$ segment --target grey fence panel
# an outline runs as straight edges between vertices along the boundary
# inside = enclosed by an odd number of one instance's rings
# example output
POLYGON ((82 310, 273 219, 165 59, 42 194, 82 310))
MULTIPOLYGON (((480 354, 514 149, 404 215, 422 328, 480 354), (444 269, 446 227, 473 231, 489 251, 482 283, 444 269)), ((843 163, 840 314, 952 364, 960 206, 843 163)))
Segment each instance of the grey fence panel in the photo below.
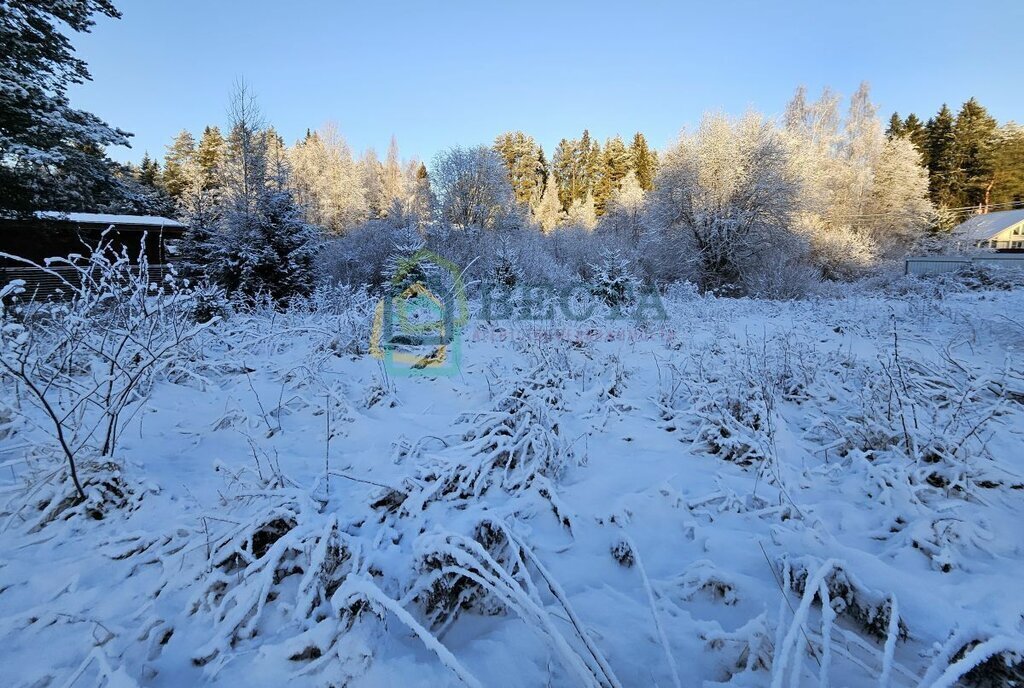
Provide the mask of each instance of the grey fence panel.
POLYGON ((970 265, 983 265, 989 267, 1004 268, 1024 270, 1024 253, 1007 255, 975 255, 953 256, 934 256, 907 258, 905 262, 905 273, 913 275, 927 275, 954 272, 970 265))

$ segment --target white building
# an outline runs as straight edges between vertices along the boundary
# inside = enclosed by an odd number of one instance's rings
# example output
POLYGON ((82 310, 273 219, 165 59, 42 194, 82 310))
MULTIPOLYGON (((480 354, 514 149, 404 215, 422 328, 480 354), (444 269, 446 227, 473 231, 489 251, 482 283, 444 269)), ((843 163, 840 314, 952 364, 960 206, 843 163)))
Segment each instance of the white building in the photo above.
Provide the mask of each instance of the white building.
POLYGON ((975 248, 984 248, 1000 250, 1024 250, 1024 209, 976 215, 954 228, 951 233, 951 237, 963 251, 975 248))

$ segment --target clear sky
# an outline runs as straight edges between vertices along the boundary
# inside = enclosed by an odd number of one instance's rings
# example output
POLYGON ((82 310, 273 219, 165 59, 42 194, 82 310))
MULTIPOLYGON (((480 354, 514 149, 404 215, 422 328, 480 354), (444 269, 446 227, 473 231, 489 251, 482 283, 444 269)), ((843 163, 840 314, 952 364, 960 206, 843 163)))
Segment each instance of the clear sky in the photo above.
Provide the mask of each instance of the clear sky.
POLYGON ((116 0, 122 20, 100 20, 90 35, 72 37, 79 53, 89 64, 95 81, 72 90, 72 102, 135 134, 133 148, 110 151, 117 160, 138 160, 144 151, 161 158, 172 137, 184 127, 198 135, 206 124, 224 124, 231 83, 241 75, 254 88, 266 117, 290 143, 310 129, 334 120, 356 153, 371 145, 383 154, 393 133, 403 156, 428 160, 447 145, 489 143, 501 131, 521 128, 542 143, 549 155, 560 138, 578 136, 585 127, 598 137, 642 131, 660 149, 709 109, 739 114, 750 107, 775 116, 800 83, 814 95, 827 84, 846 96, 867 79, 884 118, 896 110, 928 118, 944 101, 955 107, 973 95, 1000 120, 1024 121, 1024 0, 715 0, 667 2, 452 1, 370 2, 291 0, 116 0))

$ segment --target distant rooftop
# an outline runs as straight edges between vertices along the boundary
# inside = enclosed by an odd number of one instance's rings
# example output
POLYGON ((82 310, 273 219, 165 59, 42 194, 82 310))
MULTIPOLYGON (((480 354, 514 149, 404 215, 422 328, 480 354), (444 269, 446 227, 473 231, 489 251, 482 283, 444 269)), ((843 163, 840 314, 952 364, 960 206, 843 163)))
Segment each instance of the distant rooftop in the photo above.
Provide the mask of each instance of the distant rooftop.
POLYGON ((65 213, 53 211, 37 211, 35 216, 41 219, 75 222, 81 224, 93 224, 123 226, 139 225, 146 226, 159 226, 173 228, 185 228, 183 224, 172 219, 159 216, 125 215, 94 213, 65 213))
POLYGON ((975 242, 988 241, 997 234, 1019 223, 1024 222, 1024 209, 975 215, 952 230, 952 235, 964 241, 975 242))

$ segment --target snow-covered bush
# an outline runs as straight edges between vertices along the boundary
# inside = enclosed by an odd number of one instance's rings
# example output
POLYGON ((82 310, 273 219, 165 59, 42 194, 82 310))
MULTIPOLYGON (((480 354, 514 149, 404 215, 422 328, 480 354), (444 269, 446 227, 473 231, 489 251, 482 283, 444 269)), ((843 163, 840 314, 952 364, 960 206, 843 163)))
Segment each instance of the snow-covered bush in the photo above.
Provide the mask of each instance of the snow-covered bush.
POLYGON ((593 295, 601 299, 606 305, 617 308, 633 302, 637 297, 642 285, 634 274, 629 261, 618 252, 614 251, 607 251, 602 254, 600 262, 597 267, 592 288, 593 295))
POLYGON ((178 289, 171 276, 162 284, 150 284, 144 250, 134 264, 126 249, 105 238, 87 257, 74 256, 49 260, 46 266, 35 266, 61 281, 59 298, 43 302, 22 302, 23 288, 17 282, 0 290, 2 326, 0 333, 0 365, 6 378, 19 387, 24 402, 42 411, 55 452, 62 457, 73 491, 68 504, 105 502, 108 491, 119 501, 123 487, 100 490, 100 497, 86 492, 90 481, 79 476, 82 461, 103 473, 115 454, 126 420, 137 412, 149 394, 153 382, 177 363, 187 343, 214 322, 195 323, 196 293, 186 288, 178 289), (61 274, 49 267, 61 266, 68 272, 61 274))

